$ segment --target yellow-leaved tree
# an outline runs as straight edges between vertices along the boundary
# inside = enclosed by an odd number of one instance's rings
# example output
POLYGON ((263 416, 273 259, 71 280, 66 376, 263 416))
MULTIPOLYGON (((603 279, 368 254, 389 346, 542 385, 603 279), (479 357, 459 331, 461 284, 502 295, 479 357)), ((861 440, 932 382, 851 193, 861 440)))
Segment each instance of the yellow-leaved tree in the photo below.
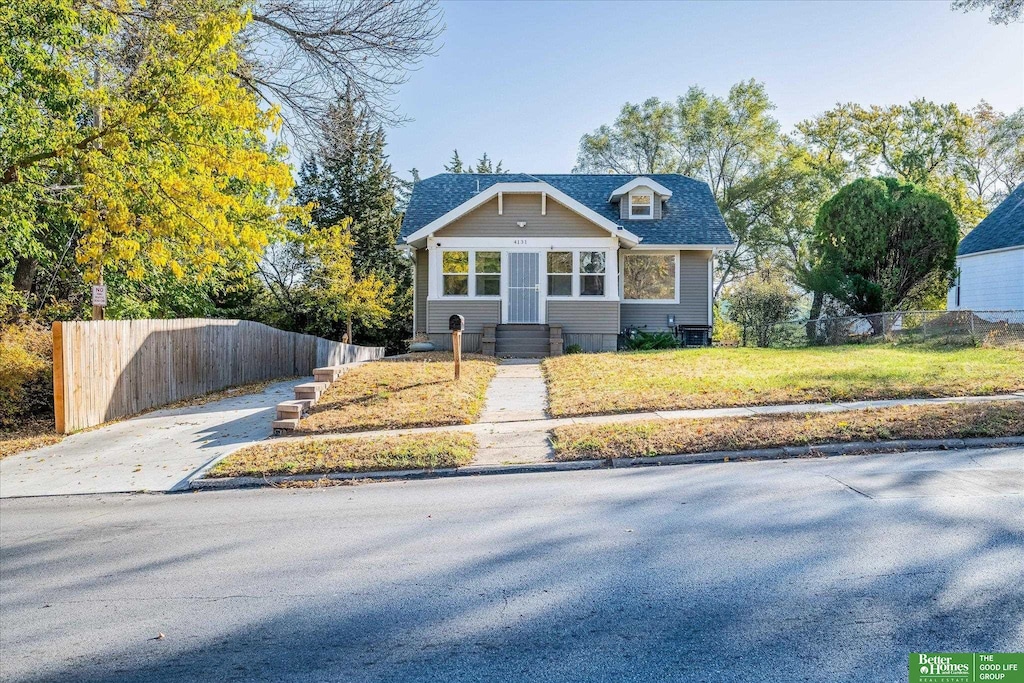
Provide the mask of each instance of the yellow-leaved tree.
POLYGON ((353 250, 355 242, 350 230, 352 219, 346 218, 341 223, 324 228, 313 227, 304 235, 302 243, 303 254, 308 267, 307 275, 303 283, 303 298, 316 313, 311 316, 318 327, 332 328, 342 321, 346 327, 346 341, 353 342, 352 319, 357 316, 369 327, 380 327, 388 318, 395 293, 395 283, 384 281, 373 272, 363 277, 357 277, 353 267, 353 250))
POLYGON ((263 107, 237 76, 242 64, 238 36, 250 17, 242 4, 221 0, 97 0, 23 0, 0 7, 0 24, 13 39, 0 42, 0 219, 6 239, 0 240, 0 261, 16 262, 18 272, 31 270, 31 261, 42 257, 44 232, 52 229, 57 212, 70 227, 68 240, 88 282, 99 280, 104 272, 121 272, 136 280, 155 270, 202 281, 218 267, 253 268, 269 242, 285 234, 287 221, 302 218, 306 210, 287 203, 293 183, 283 148, 267 139, 281 125, 275 107, 263 107))

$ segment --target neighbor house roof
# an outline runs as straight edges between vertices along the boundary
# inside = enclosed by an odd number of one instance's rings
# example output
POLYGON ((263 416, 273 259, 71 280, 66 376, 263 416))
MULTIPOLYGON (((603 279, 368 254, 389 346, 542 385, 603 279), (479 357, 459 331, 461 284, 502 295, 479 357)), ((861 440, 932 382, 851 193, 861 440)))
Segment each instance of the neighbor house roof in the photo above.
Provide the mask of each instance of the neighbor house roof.
POLYGON ((958 248, 958 255, 963 255, 1008 248, 1024 246, 1024 184, 1021 184, 962 240, 958 248))
POLYGON ((650 174, 645 176, 616 174, 589 175, 581 174, 439 174, 420 181, 415 187, 403 221, 401 237, 405 238, 474 197, 477 193, 497 183, 545 183, 575 200, 590 210, 641 238, 644 245, 660 244, 685 245, 728 245, 734 242, 709 188, 705 182, 677 174, 650 174), (673 196, 664 205, 662 219, 624 220, 620 218, 619 204, 609 200, 610 194, 637 177, 646 177, 670 190, 673 196))

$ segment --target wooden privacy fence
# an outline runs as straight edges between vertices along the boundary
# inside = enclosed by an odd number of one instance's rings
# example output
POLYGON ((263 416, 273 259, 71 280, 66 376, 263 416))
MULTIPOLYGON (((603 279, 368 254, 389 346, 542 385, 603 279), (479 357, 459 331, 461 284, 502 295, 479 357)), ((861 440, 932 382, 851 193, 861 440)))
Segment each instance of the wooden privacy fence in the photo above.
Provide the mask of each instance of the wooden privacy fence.
POLYGON ((309 376, 316 367, 380 359, 384 354, 384 348, 350 345, 304 334, 289 332, 251 321, 214 319, 150 319, 115 321, 57 322, 53 326, 55 420, 58 433, 68 433, 121 417, 232 386, 290 376, 309 376))

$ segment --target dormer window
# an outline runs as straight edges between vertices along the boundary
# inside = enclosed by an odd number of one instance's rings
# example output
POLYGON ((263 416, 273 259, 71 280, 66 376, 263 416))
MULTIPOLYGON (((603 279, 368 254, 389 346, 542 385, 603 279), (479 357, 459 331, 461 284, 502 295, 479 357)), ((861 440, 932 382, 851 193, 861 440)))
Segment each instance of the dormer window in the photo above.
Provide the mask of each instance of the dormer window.
POLYGON ((648 219, 653 217, 653 196, 651 192, 645 190, 630 193, 629 198, 629 217, 632 219, 648 219))

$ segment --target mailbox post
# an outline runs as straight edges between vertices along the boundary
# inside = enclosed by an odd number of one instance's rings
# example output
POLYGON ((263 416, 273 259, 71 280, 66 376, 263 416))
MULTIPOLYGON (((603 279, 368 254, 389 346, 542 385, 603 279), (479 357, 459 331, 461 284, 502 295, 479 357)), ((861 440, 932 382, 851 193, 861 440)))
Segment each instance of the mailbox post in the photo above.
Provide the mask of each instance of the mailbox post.
POLYGON ((455 380, 460 380, 462 335, 465 325, 464 317, 456 314, 449 317, 449 326, 452 336, 452 344, 454 360, 454 376, 455 380))

